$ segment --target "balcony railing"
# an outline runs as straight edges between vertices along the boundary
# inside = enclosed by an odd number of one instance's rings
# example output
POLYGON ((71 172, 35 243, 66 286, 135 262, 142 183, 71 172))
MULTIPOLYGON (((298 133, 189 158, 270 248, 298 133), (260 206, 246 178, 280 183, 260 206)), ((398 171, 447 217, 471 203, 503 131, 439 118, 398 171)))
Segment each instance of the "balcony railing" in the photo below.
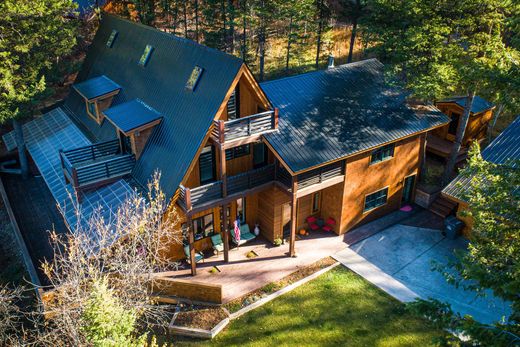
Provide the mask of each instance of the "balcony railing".
POLYGON ((66 179, 73 185, 75 189, 85 189, 105 184, 120 178, 131 173, 135 162, 135 156, 132 154, 122 154, 119 140, 112 140, 61 152, 60 153, 62 168, 66 179))
MULTIPOLYGON (((275 165, 271 164, 258 169, 253 170, 227 178, 227 195, 232 196, 274 181, 275 177, 275 165)), ((213 201, 217 201, 223 198, 223 181, 217 181, 215 182, 194 188, 187 188, 181 185, 179 200, 178 200, 182 207, 188 210, 194 207, 197 207, 213 201)))
POLYGON ((249 137, 255 135, 260 135, 276 129, 278 125, 278 110, 276 109, 228 121, 219 120, 214 122, 214 127, 212 133, 212 138, 219 143, 223 144, 231 141, 249 137))
MULTIPOLYGON (((227 197, 233 197, 247 193, 247 191, 267 184, 276 182, 281 187, 290 192, 292 191, 292 175, 282 166, 276 167, 276 164, 271 164, 264 167, 233 176, 227 177, 227 197)), ((217 202, 224 198, 222 181, 217 181, 212 183, 194 188, 188 188, 180 186, 178 202, 186 210, 199 207, 213 202, 217 202)), ((330 183, 332 179, 339 178, 344 178, 344 167, 343 162, 338 162, 298 175, 298 192, 313 185, 323 183, 328 181, 330 183)))

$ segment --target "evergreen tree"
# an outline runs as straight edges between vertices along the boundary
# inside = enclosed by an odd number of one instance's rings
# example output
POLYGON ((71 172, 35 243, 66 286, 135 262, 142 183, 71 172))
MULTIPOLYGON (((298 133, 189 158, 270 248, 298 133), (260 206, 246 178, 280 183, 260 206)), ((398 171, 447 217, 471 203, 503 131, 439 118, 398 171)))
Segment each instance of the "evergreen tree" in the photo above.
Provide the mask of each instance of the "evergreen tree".
POLYGON ((23 176, 27 177, 28 169, 23 132, 20 120, 32 115, 41 101, 52 94, 52 90, 46 82, 46 76, 56 64, 60 64, 60 58, 70 53, 76 42, 76 21, 70 17, 76 7, 75 3, 71 0, 3 0, 0 5, 0 123, 13 122, 23 176))

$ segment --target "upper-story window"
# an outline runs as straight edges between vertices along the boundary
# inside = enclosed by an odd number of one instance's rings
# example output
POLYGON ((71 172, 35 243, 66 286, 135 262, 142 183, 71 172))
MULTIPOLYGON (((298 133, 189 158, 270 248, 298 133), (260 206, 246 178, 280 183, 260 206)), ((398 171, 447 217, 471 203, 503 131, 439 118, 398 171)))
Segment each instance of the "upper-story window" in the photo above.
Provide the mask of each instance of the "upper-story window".
POLYGON ((395 144, 393 142, 392 144, 386 145, 377 149, 373 150, 371 154, 370 164, 373 164, 387 160, 393 157, 394 155, 395 144))
POLYGON ((140 59, 138 63, 139 65, 145 67, 148 62, 150 58, 153 48, 151 45, 146 45, 146 46, 140 59))
POLYGON ((233 91, 228 101, 227 106, 227 114, 228 120, 231 120, 236 119, 240 117, 240 101, 239 90, 239 86, 237 85, 233 91))
POLYGON ((243 145, 232 148, 226 150, 226 160, 230 160, 251 154, 250 153, 249 143, 245 145, 243 145))
POLYGON ((199 157, 199 164, 200 184, 206 184, 212 182, 216 180, 216 171, 215 152, 213 146, 208 146, 203 149, 199 157))

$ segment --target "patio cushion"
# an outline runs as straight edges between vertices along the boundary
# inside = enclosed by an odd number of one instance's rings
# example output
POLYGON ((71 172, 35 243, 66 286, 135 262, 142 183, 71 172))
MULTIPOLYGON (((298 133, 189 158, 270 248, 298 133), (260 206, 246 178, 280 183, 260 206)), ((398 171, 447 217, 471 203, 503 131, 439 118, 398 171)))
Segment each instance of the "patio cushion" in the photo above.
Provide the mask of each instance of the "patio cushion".
POLYGON ((320 227, 316 224, 310 224, 309 226, 312 231, 315 231, 319 229, 320 227))
POLYGON ((210 237, 213 245, 213 248, 218 252, 220 252, 224 250, 224 246, 221 234, 217 234, 210 237))
POLYGON ((307 223, 310 224, 314 224, 316 222, 317 218, 313 216, 310 216, 306 218, 307 223))
POLYGON ((325 226, 323 226, 322 229, 324 231, 329 232, 333 230, 331 226, 327 225, 325 226))
POLYGON ((235 244, 241 245, 247 242, 256 238, 256 236, 250 232, 250 228, 249 228, 248 224, 244 224, 240 226, 240 242, 237 243, 237 241, 235 238, 234 232, 230 233, 232 234, 232 238, 235 244))
POLYGON ((319 227, 323 227, 325 224, 324 220, 322 218, 318 218, 316 222, 316 223, 319 227))
MULTIPOLYGON (((198 252, 195 252, 195 262, 197 263, 202 260, 203 260, 204 257, 202 253, 198 252)), ((190 260, 190 252, 189 245, 185 245, 187 246, 184 246, 184 252, 186 256, 188 261, 190 260)))
POLYGON ((336 225, 336 221, 331 217, 329 217, 326 222, 327 225, 332 226, 336 225))

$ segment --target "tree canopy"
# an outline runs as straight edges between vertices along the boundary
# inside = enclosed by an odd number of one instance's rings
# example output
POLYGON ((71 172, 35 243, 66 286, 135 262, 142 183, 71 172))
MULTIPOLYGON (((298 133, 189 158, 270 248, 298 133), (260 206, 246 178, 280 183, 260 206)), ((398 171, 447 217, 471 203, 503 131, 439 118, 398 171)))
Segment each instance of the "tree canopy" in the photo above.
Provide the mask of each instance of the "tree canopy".
POLYGON ((76 42, 76 21, 70 18, 77 5, 71 0, 2 0, 0 6, 0 124, 12 119, 17 119, 27 116, 41 99, 48 96, 50 92, 46 76, 56 64, 60 64, 60 57, 70 53, 76 42))

